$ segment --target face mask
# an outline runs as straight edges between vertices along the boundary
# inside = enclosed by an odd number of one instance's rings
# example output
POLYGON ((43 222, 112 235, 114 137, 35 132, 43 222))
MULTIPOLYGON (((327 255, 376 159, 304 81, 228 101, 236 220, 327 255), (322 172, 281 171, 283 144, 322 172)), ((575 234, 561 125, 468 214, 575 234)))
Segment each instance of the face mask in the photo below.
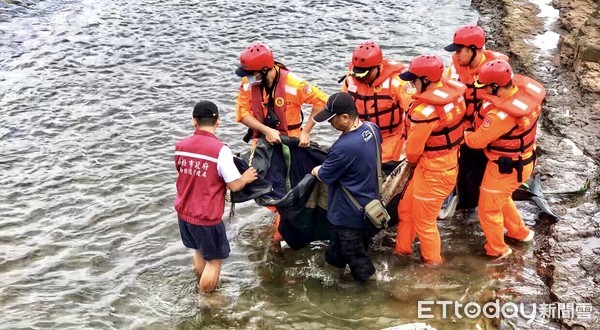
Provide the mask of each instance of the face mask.
POLYGON ((262 74, 258 73, 259 74, 251 75, 247 76, 248 80, 251 85, 258 84, 260 84, 262 81, 262 74), (257 77, 258 75, 258 79, 257 77))
POLYGON ((414 81, 409 81, 406 86, 405 89, 406 93, 410 95, 415 94, 417 91, 417 89, 414 83, 414 81))

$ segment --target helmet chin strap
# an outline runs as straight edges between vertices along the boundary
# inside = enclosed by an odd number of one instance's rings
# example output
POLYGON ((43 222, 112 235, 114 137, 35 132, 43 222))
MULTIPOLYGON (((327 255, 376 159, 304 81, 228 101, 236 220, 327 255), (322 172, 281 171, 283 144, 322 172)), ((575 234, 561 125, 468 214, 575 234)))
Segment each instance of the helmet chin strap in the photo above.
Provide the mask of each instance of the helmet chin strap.
MULTIPOLYGON (((375 68, 377 71, 376 75, 373 78, 373 79, 368 82, 368 85, 371 85, 376 79, 377 81, 377 77, 378 79, 381 73, 380 66, 380 65, 375 68)), ((368 76, 372 73, 368 73, 370 74, 366 76, 368 76)))
POLYGON ((431 82, 428 78, 426 83, 424 80, 425 77, 418 77, 418 78, 421 82, 422 87, 421 88, 421 93, 425 91, 431 82))
POLYGON ((377 73, 374 79, 375 81, 378 77, 379 79, 379 77, 381 73, 381 64, 380 64, 376 67, 377 73))
POLYGON ((471 48, 472 54, 472 55, 469 62, 468 62, 467 66, 470 66, 472 62, 473 62, 477 54, 477 51, 476 53, 477 48, 473 45, 469 46, 470 50, 471 48))
MULTIPOLYGON (((267 86, 267 76, 270 70, 271 69, 269 69, 265 67, 259 71, 261 78, 261 85, 264 87, 270 87, 272 86, 267 86)), ((278 76, 277 74, 275 82, 278 76)))
POLYGON ((497 96, 497 94, 499 90, 500 86, 497 83, 494 83, 490 84, 490 85, 492 89, 492 95, 497 96))

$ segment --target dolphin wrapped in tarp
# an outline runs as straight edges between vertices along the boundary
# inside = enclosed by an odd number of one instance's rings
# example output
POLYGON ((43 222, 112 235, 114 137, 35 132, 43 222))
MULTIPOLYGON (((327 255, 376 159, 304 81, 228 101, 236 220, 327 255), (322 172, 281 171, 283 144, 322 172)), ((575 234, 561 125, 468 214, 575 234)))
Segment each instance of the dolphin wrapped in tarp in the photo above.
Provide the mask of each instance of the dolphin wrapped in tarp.
POLYGON ((298 250, 313 241, 329 239, 330 235, 327 217, 327 186, 310 174, 314 167, 323 163, 329 150, 313 142, 308 148, 300 148, 298 139, 281 135, 282 143, 272 145, 262 138, 257 141, 253 151, 243 154, 238 158, 234 158, 235 164, 240 172, 245 171, 249 166, 248 162, 252 156, 252 166, 258 171, 258 179, 252 183, 248 184, 243 190, 232 195, 232 201, 236 203, 253 199, 258 205, 275 207, 280 215, 280 223, 278 229, 283 238, 292 249, 298 250))
MULTIPOLYGON (((314 241, 330 239, 329 223, 327 219, 327 186, 309 173, 316 166, 322 164, 328 153, 328 149, 312 142, 310 147, 301 149, 298 145, 299 139, 282 136, 282 144, 271 145, 263 139, 259 139, 253 151, 252 166, 257 170, 259 178, 246 186, 243 190, 232 195, 232 201, 237 203, 252 200, 262 206, 271 206, 276 208, 280 215, 280 223, 278 229, 285 241, 292 249, 297 250, 314 241)), ((386 206, 392 218, 390 225, 398 224, 397 207, 402 189, 398 189, 398 185, 405 184, 407 180, 405 171, 395 171, 405 176, 399 180, 388 180, 388 187, 394 191, 385 195, 388 202, 386 206)), ((251 157, 251 151, 235 158, 235 163, 241 173, 249 167, 248 161, 251 157)), ((403 168, 407 168, 406 164, 400 163, 403 168)))
POLYGON ((241 191, 233 194, 233 201, 237 203, 254 199, 260 206, 271 206, 274 200, 278 200, 282 198, 306 176, 316 166, 322 164, 330 150, 313 142, 307 149, 299 147, 299 139, 281 135, 282 143, 271 145, 263 138, 258 139, 252 152, 247 152, 234 159, 236 167, 241 171, 249 167, 248 161, 252 157, 252 165, 257 171, 259 179, 248 185, 241 191))

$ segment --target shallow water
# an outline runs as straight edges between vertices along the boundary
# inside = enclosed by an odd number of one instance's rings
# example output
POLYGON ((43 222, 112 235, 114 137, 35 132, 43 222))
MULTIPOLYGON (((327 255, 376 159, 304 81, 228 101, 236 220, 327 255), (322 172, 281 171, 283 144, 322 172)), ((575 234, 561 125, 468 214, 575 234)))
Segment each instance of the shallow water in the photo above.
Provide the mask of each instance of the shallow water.
MULTIPOLYGON (((337 79, 344 74, 351 52, 359 42, 370 38, 380 42, 386 56, 406 61, 416 54, 431 52, 450 58, 441 48, 450 42, 455 26, 476 22, 477 14, 466 0, 371 2, 335 1, 240 2, 216 1, 130 1, 52 0, 0 3, 0 171, 0 277, 0 328, 233 328, 382 328, 417 321, 416 301, 428 299, 487 301, 493 297, 518 297, 522 295, 546 299, 547 291, 535 273, 532 249, 522 247, 514 264, 487 267, 482 252, 483 236, 475 227, 463 227, 451 222, 441 223, 446 265, 437 271, 421 267, 418 260, 399 260, 391 255, 393 234, 378 236, 373 253, 377 269, 376 281, 360 286, 345 278, 339 281, 334 270, 324 264, 324 244, 315 244, 301 251, 270 252, 268 244, 273 214, 249 202, 238 206, 235 219, 226 223, 232 248, 231 256, 224 264, 219 291, 208 297, 197 297, 190 253, 181 245, 173 206, 175 176, 172 151, 177 140, 191 133, 190 114, 193 104, 201 99, 212 99, 222 108, 224 123, 217 134, 236 151, 248 150, 241 140, 245 129, 234 121, 234 102, 239 80, 234 74, 239 54, 248 43, 259 40, 268 42, 281 62, 328 93, 338 91, 337 79)), ((485 319, 437 319, 428 322, 435 327, 453 329, 492 325, 485 319)), ((330 127, 317 127, 314 140, 329 145, 337 136, 330 127)), ((524 217, 531 221, 536 215, 526 212, 524 217)))

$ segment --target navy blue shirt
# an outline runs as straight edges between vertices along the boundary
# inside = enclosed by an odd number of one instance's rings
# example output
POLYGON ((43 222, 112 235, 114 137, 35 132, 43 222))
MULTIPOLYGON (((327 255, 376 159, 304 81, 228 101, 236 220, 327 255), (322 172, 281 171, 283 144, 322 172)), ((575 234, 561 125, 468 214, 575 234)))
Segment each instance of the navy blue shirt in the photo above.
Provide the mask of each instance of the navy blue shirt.
POLYGON ((378 127, 364 121, 359 127, 352 131, 342 134, 332 146, 328 155, 318 173, 319 178, 328 186, 328 211, 327 215, 330 223, 334 225, 343 226, 358 229, 366 228, 369 220, 365 219, 364 214, 357 209, 341 188, 341 184, 346 187, 362 207, 372 200, 378 198, 377 163, 377 152, 376 148, 380 148, 381 135, 378 127), (370 125, 377 136, 376 141, 367 125, 370 125))

